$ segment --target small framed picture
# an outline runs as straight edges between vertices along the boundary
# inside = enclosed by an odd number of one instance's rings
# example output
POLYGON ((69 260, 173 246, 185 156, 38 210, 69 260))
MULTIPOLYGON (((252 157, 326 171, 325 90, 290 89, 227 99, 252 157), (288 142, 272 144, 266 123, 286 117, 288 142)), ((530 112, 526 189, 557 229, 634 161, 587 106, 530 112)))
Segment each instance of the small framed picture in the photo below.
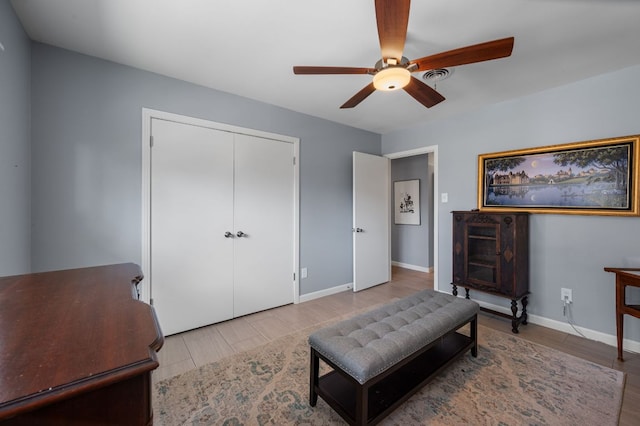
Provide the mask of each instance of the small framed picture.
POLYGON ((414 180, 398 181, 394 182, 394 198, 395 224, 420 225, 420 181, 416 179, 414 180))

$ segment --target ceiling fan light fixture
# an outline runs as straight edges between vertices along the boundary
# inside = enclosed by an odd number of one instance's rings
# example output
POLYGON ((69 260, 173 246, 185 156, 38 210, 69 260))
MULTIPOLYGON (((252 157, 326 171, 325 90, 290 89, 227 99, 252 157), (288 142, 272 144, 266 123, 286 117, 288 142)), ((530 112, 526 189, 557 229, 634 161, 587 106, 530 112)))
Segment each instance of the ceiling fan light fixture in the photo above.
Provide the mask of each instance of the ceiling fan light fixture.
POLYGON ((409 83, 411 78, 411 74, 406 68, 399 66, 391 66, 378 71, 373 78, 373 85, 377 90, 386 91, 392 91, 404 88, 409 83))

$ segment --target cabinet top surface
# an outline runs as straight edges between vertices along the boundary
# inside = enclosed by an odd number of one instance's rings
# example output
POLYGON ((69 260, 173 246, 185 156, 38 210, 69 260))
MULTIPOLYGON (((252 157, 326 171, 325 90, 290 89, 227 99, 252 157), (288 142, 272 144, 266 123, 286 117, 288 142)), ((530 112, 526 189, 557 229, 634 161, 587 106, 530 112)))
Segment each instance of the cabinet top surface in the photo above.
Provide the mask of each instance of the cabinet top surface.
POLYGON ((451 211, 452 214, 475 214, 491 216, 494 215, 518 215, 529 216, 530 214, 529 212, 513 211, 504 211, 500 212, 490 211, 470 210, 472 211, 451 211))
POLYGON ((142 274, 138 266, 133 264, 112 265, 5 277, 0 278, 0 418, 15 405, 46 403, 49 398, 115 381, 151 370, 158 366, 155 353, 162 345, 163 339, 152 307, 133 298, 132 283, 141 279, 142 274))

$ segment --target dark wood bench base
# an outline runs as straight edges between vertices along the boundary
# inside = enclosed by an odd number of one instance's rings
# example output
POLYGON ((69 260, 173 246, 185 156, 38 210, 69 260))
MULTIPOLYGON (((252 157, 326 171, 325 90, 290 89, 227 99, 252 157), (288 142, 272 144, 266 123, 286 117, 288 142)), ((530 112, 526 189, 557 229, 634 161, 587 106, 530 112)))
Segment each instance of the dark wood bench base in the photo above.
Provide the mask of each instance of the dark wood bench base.
POLYGON ((310 406, 316 406, 318 395, 341 416, 349 425, 372 425, 378 423, 459 357, 470 349, 472 356, 477 357, 477 314, 443 336, 384 372, 362 384, 349 375, 319 353, 312 346, 310 361, 310 406), (334 370, 319 378, 319 360, 328 364, 334 370), (470 336, 466 336, 456 331, 468 323, 470 324, 470 336))

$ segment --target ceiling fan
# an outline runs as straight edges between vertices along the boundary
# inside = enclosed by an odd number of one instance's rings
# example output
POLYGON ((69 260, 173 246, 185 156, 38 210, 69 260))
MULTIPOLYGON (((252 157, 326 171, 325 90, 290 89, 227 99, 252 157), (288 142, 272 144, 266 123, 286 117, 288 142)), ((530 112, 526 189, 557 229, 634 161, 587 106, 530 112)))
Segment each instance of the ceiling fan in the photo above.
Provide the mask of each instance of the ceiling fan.
POLYGON ((344 103, 340 108, 352 108, 356 106, 376 90, 389 91, 403 89, 420 103, 429 108, 445 100, 440 93, 411 75, 414 72, 431 70, 491 60, 511 56, 514 42, 513 37, 496 40, 460 48, 428 56, 415 60, 410 60, 402 55, 406 38, 410 5, 410 0, 375 0, 376 17, 382 57, 373 68, 318 66, 293 66, 293 74, 368 74, 373 76, 373 81, 344 103))

